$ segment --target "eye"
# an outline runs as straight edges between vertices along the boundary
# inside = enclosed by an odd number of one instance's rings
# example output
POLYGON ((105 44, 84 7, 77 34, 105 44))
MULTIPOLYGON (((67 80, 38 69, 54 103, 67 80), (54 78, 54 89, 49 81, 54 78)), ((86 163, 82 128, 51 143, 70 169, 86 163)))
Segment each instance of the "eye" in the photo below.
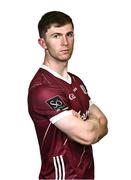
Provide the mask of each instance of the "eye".
POLYGON ((74 33, 72 32, 70 32, 68 33, 67 34, 68 37, 73 37, 74 35, 74 33))
POLYGON ((54 33, 53 38, 58 39, 60 38, 60 34, 55 34, 54 33))

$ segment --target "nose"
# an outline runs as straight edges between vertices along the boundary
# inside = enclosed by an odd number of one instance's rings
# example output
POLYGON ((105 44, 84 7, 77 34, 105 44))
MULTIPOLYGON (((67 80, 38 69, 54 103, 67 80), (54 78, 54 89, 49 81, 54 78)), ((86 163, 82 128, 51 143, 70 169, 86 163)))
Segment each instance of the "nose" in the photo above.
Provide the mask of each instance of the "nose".
POLYGON ((66 36, 62 36, 61 43, 62 45, 67 46, 68 44, 68 40, 66 36))

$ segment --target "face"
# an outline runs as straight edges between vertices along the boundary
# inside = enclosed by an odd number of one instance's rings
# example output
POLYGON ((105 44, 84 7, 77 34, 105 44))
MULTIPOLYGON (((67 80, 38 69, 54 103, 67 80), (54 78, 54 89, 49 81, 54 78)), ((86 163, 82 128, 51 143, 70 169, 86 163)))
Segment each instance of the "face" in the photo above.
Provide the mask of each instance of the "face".
MULTIPOLYGON (((47 58, 48 58, 59 61, 67 61, 69 60, 71 56, 73 51, 74 39, 74 34, 73 29, 71 24, 67 24, 61 27, 50 26, 52 27, 50 28, 49 28, 45 35, 42 46, 45 50, 45 51, 47 58)), ((42 42, 42 39, 41 40, 42 42)))

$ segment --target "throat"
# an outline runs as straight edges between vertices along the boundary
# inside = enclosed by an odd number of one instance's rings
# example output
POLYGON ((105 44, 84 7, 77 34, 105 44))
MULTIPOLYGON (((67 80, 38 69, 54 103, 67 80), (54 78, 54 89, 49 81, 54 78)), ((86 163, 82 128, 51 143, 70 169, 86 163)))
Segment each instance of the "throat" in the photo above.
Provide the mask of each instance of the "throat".
POLYGON ((68 71, 64 72, 63 74, 60 74, 62 77, 68 81, 69 79, 69 74, 66 72, 68 71))
POLYGON ((52 63, 51 61, 47 61, 47 59, 44 63, 44 65, 51 69, 57 73, 62 77, 67 80, 69 79, 69 75, 67 71, 67 67, 68 63, 67 62, 63 63, 65 62, 57 63, 52 63))

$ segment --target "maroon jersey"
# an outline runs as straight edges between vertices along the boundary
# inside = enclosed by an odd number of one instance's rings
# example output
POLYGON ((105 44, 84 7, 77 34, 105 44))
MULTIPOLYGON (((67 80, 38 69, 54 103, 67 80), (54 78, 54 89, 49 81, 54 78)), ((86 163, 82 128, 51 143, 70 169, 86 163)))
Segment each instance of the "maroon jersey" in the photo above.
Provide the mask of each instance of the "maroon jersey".
POLYGON ((80 113, 81 117, 83 120, 87 119, 89 104, 90 97, 89 97, 85 86, 81 80, 76 76, 70 73, 68 81, 64 80, 60 75, 43 65, 38 71, 31 82, 29 89, 28 102, 28 106, 30 115, 34 123, 39 143, 42 163, 39 178, 42 179, 94 179, 94 164, 92 150, 92 145, 85 146, 78 143, 72 140, 55 126, 55 122, 59 121, 62 118, 71 114, 73 110, 80 113))

